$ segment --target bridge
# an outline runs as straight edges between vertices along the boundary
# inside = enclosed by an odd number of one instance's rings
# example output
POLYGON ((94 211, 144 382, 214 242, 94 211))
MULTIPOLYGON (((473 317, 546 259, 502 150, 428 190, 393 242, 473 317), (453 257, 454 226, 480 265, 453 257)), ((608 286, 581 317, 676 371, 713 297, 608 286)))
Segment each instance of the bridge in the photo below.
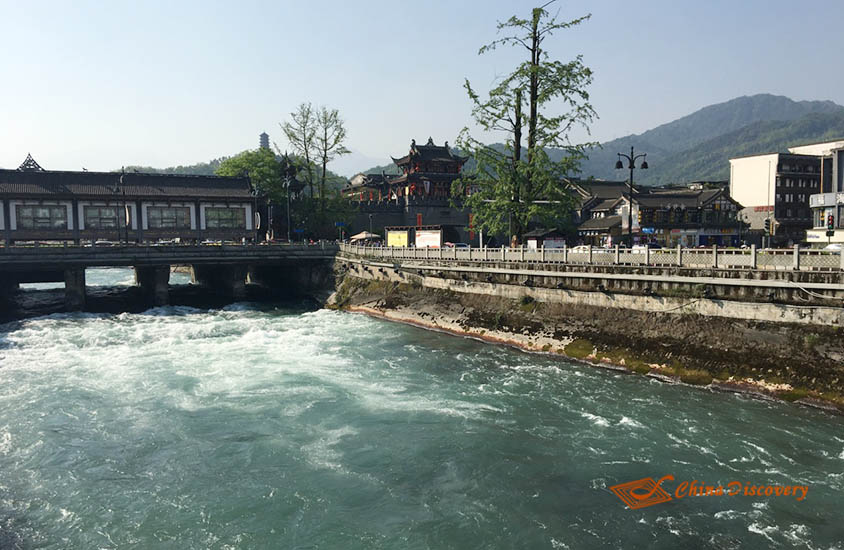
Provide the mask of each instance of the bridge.
POLYGON ((336 244, 322 242, 314 245, 298 244, 222 244, 218 245, 136 244, 105 246, 48 245, 34 246, 8 246, 0 249, 0 292, 8 292, 18 287, 19 283, 43 282, 64 282, 67 309, 82 309, 85 305, 85 269, 89 267, 134 267, 136 281, 148 294, 154 306, 167 304, 170 267, 176 265, 190 265, 193 281, 216 289, 235 299, 244 297, 246 281, 278 287, 293 283, 298 287, 314 286, 328 273, 338 249, 336 244))

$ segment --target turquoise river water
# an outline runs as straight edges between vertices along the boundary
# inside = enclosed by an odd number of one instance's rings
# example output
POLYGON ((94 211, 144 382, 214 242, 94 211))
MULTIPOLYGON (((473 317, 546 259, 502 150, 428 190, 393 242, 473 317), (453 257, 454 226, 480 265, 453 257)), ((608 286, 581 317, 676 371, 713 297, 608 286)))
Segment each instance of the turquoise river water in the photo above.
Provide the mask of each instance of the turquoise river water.
MULTIPOLYGON (((139 314, 58 314, 0 325, 0 548, 334 549, 649 548, 844 548, 844 430, 841 417, 790 405, 679 386, 354 315, 299 306, 238 303, 217 311, 165 306, 139 314), (662 484, 672 500, 631 510, 609 489, 618 483, 673 475, 662 484), (677 495, 682 481, 711 485, 807 487, 805 495, 677 495)), ((90 275, 113 283, 130 281, 125 270, 107 270, 90 275)))

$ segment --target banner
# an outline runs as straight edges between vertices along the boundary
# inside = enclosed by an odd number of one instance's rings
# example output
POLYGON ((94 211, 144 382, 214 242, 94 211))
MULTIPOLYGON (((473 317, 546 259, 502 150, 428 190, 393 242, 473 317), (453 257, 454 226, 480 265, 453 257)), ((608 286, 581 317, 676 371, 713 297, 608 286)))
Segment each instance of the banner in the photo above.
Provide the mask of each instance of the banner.
POLYGON ((441 248, 441 230, 416 230, 415 235, 416 242, 415 243, 416 248, 441 248))
POLYGON ((408 247, 408 230, 399 231, 387 230, 387 246, 398 247, 408 247))

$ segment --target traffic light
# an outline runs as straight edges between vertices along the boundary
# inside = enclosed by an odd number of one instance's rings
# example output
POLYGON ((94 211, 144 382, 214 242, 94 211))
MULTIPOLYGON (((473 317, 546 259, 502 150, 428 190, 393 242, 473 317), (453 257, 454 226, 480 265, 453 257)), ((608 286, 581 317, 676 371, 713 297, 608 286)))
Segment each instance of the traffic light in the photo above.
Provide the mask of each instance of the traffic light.
POLYGON ((827 229, 830 230, 834 230, 835 227, 834 218, 833 214, 829 214, 827 218, 827 229))
POLYGON ((771 225, 771 221, 769 217, 764 220, 764 229, 766 234, 770 234, 771 225))

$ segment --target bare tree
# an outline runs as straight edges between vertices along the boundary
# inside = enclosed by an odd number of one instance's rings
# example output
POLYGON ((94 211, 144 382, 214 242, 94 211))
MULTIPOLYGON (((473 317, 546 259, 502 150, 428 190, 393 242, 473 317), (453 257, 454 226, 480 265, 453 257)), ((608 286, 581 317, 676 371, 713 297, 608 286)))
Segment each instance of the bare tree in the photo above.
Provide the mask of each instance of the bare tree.
POLYGON ((340 156, 351 153, 344 145, 346 132, 343 121, 340 117, 337 109, 329 109, 323 106, 316 114, 316 128, 315 149, 317 158, 321 161, 321 174, 319 191, 321 211, 325 209, 325 202, 326 192, 325 188, 327 168, 327 164, 340 156))
POLYGON ((304 160, 307 182, 309 186, 311 199, 314 199, 314 184, 313 159, 317 158, 316 140, 317 130, 317 113, 310 103, 302 103, 295 112, 290 113, 291 121, 286 121, 280 125, 294 153, 304 160))

